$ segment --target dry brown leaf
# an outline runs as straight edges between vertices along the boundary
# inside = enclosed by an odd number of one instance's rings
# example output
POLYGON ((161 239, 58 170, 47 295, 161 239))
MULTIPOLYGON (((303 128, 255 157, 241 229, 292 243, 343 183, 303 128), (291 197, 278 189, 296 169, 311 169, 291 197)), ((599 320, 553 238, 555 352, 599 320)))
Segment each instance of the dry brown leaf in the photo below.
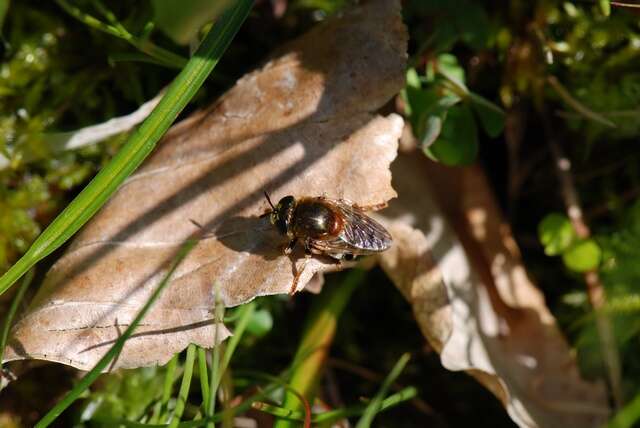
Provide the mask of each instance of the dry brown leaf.
POLYGON ((569 347, 557 328, 540 292, 528 278, 508 228, 504 225, 485 178, 478 168, 445 168, 422 159, 420 153, 401 154, 392 166, 393 184, 399 195, 379 217, 389 228, 395 239, 395 247, 380 256, 382 266, 412 305, 415 316, 426 338, 441 355, 442 365, 451 370, 465 370, 475 377, 501 399, 512 419, 521 427, 598 427, 607 420, 608 410, 606 393, 602 384, 589 383, 581 379, 569 347))
MULTIPOLYGON (((34 358, 57 361, 83 369, 91 368, 133 318, 161 278, 181 243, 203 227, 205 236, 178 269, 172 281, 121 354, 114 367, 133 367, 163 363, 191 342, 209 348, 214 342, 214 282, 225 305, 234 306, 262 295, 289 292, 294 274, 293 262, 278 249, 283 239, 266 220, 257 218, 268 208, 261 191, 266 190, 276 199, 286 195, 323 195, 349 199, 363 206, 383 203, 396 195, 391 186, 390 162, 395 158, 403 121, 397 114, 383 117, 372 114, 403 87, 407 37, 401 18, 399 0, 373 0, 319 26, 296 41, 258 71, 245 76, 211 108, 188 119, 173 128, 149 160, 119 191, 73 242, 62 258, 53 266, 27 314, 16 324, 5 356, 7 360, 34 358)), ((315 257, 307 264, 298 287, 302 288, 315 272, 335 268, 334 262, 315 257)), ((222 326, 217 325, 220 341, 230 333, 222 326)))

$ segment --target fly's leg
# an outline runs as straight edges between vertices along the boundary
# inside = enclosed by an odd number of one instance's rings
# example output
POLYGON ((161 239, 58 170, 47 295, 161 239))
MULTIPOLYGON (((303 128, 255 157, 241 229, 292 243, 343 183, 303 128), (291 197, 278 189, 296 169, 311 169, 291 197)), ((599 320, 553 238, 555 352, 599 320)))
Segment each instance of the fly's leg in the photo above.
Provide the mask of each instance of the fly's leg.
POLYGON ((293 296, 297 292, 297 287, 300 277, 304 271, 309 260, 312 256, 311 245, 311 241, 307 239, 304 242, 304 248, 305 258, 303 263, 301 267, 295 274, 290 291, 289 290, 289 295, 293 296))
POLYGON ((305 258, 309 259, 312 255, 312 243, 310 239, 306 239, 304 242, 304 248, 305 258))
POLYGON ((309 260, 309 257, 305 257, 305 258, 301 267, 301 268, 296 271, 291 287, 289 293, 290 296, 292 296, 297 292, 297 288, 299 280, 301 276, 304 271, 309 260))
POLYGON ((293 250, 295 247, 297 243, 297 238, 293 238, 288 244, 283 247, 282 246, 282 250, 283 254, 288 255, 292 254, 293 250))

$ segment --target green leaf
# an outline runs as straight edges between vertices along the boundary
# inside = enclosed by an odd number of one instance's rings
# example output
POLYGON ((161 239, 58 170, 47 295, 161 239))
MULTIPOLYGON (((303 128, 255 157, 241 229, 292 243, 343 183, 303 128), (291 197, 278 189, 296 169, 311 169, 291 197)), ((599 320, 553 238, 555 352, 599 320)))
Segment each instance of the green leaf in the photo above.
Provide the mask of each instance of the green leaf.
POLYGON ((635 424, 640 420, 640 394, 637 394, 634 398, 615 414, 613 418, 608 422, 607 428, 631 428, 638 425, 635 424))
POLYGON ((437 139, 440 135, 442 130, 443 123, 446 116, 445 112, 441 115, 432 115, 428 117, 424 122, 424 127, 423 134, 420 138, 420 144, 423 149, 430 147, 437 139))
POLYGON ((470 92, 470 97, 474 111, 478 115, 481 124, 486 133, 492 138, 496 138, 503 132, 505 123, 505 113, 501 108, 483 97, 472 92, 470 92))
POLYGON ((602 254, 601 248, 599 246, 593 239, 589 239, 578 242, 563 253, 563 261, 566 267, 571 270, 577 272, 585 272, 596 269, 600 262, 602 254))
POLYGON ((611 13, 611 9, 610 0, 598 0, 598 5, 601 12, 604 16, 608 17, 611 13))
POLYGON ((545 249, 544 250, 546 255, 552 256, 561 254, 570 247, 577 237, 570 221, 567 216, 559 213, 550 213, 540 223, 538 227, 538 236, 545 249))
POLYGON ((410 121, 415 134, 419 137, 422 130, 421 120, 425 118, 426 113, 438 102, 439 98, 434 89, 418 89, 410 86, 405 88, 406 101, 409 108, 405 110, 409 116, 410 121))
POLYGON ((452 106, 462 101, 457 95, 451 94, 442 95, 436 88, 422 89, 417 89, 410 86, 405 88, 406 101, 409 108, 407 110, 414 134, 420 142, 420 146, 424 149, 432 145, 439 136, 448 110, 452 106))
POLYGON ((406 73, 406 86, 409 87, 416 89, 420 89, 421 87, 421 83, 420 78, 415 68, 409 68, 406 73))
POLYGON ((464 85, 466 80, 464 68, 460 65, 456 56, 449 53, 445 53, 438 56, 437 67, 438 65, 438 72, 442 73, 460 85, 464 85))
POLYGON ((440 135, 449 109, 461 101, 459 97, 455 95, 438 95, 434 89, 427 91, 422 91, 431 94, 426 98, 434 101, 431 104, 427 105, 425 110, 416 115, 414 129, 416 135, 420 142, 420 146, 423 150, 431 146, 437 139, 440 135))
POLYGON ((266 310, 262 309, 254 312, 247 326, 247 331, 255 336, 260 337, 264 336, 272 329, 273 325, 273 318, 270 312, 266 310))
POLYGON ((183 0, 179 1, 152 0, 153 11, 154 15, 154 21, 160 29, 177 43, 185 45, 195 38, 203 25, 214 20, 231 2, 231 0, 220 0, 216 1, 204 0, 183 0))
POLYGON ((449 108, 439 137, 430 147, 422 147, 426 154, 431 158, 447 165, 462 165, 469 164, 475 161, 478 149, 477 127, 471 109, 465 105, 456 105, 449 108))

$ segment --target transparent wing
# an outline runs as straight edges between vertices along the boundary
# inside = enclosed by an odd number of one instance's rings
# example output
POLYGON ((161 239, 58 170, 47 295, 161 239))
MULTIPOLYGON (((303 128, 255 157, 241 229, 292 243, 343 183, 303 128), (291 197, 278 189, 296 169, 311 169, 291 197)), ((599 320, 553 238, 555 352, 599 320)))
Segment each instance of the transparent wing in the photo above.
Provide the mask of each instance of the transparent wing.
POLYGON ((322 198, 326 201, 331 203, 339 212, 344 221, 343 227, 341 233, 336 237, 329 240, 314 241, 313 245, 316 249, 327 252, 343 252, 364 255, 383 251, 389 248, 392 242, 392 238, 388 232, 384 227, 347 201, 336 199, 322 198))

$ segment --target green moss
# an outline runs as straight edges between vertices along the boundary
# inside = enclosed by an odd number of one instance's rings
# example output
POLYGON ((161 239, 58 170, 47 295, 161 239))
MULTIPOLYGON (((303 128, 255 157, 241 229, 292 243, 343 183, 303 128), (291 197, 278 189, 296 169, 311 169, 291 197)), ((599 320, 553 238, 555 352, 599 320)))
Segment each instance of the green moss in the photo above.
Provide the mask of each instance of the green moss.
POLYGON ((114 116, 128 113, 156 93, 167 80, 166 70, 160 67, 134 63, 110 63, 110 56, 114 53, 133 49, 121 41, 88 28, 83 24, 73 20, 53 4, 35 7, 35 2, 12 2, 3 31, 6 41, 6 52, 0 67, 0 272, 4 271, 21 255, 49 221, 67 204, 76 188, 86 183, 114 152, 123 140, 122 135, 95 146, 72 152, 57 153, 42 135, 47 132, 67 131, 102 122, 114 116))

